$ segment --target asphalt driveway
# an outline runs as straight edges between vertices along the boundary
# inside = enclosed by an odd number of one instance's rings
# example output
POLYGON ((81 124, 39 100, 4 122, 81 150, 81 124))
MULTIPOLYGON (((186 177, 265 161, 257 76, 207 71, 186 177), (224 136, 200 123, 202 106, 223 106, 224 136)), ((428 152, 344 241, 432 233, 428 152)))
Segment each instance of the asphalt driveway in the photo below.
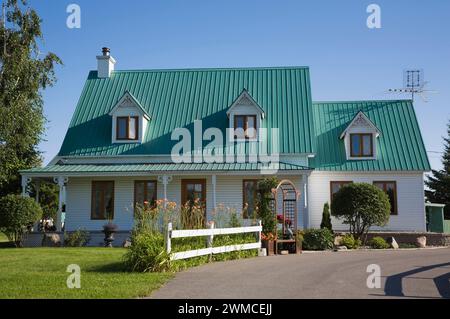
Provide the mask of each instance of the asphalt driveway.
POLYGON ((197 298, 201 299, 222 298, 450 298, 450 248, 443 249, 360 251, 304 253, 299 255, 265 257, 214 263, 194 268, 177 274, 174 279, 152 294, 150 298, 197 298), (380 265, 381 277, 381 288, 368 288, 367 283, 368 274, 367 267, 371 264, 380 265))

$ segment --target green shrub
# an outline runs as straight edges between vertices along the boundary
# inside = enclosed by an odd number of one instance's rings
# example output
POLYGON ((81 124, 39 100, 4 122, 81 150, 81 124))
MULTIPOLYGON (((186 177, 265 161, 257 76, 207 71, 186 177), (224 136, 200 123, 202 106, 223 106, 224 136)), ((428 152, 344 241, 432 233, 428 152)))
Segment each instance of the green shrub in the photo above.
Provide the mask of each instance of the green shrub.
POLYGON ((42 217, 43 213, 41 208, 37 202, 33 199, 28 197, 23 197, 19 195, 7 195, 7 196, 0 198, 0 228, 7 236, 10 241, 13 241, 16 247, 22 247, 24 236, 32 225, 42 217))
POLYGON ((363 238, 367 233, 371 226, 385 226, 389 220, 390 216, 390 204, 388 195, 377 187, 367 183, 352 183, 344 186, 336 193, 333 196, 331 207, 331 211, 332 215, 342 220, 343 223, 349 225, 349 232, 357 239, 363 238))
POLYGON ((369 242, 370 247, 374 248, 375 249, 387 249, 390 247, 386 240, 381 237, 376 236, 378 237, 373 237, 369 242))
POLYGON ((134 233, 132 236, 132 244, 124 256, 125 265, 128 270, 140 272, 163 272, 171 270, 171 264, 169 256, 165 250, 164 237, 161 233, 153 232, 144 232, 140 233, 134 233))
POLYGON ((326 228, 328 228, 331 232, 332 230, 331 216, 330 213, 329 204, 327 203, 325 203, 323 208, 322 221, 320 227, 321 229, 326 228))
POLYGON ((357 239, 356 240, 352 234, 345 234, 341 239, 340 244, 341 246, 345 246, 349 249, 356 249, 360 247, 362 243, 361 244, 361 240, 357 239))
POLYGON ((272 189, 278 186, 278 180, 275 176, 270 178, 266 178, 258 182, 258 196, 257 201, 258 211, 258 215, 262 222, 263 231, 262 231, 265 235, 276 232, 277 222, 276 215, 272 210, 271 206, 273 198, 272 189))
POLYGON ((303 239, 303 249, 308 250, 324 250, 333 248, 333 243, 334 239, 333 234, 329 229, 325 228, 323 229, 309 229, 304 232, 303 239))
POLYGON ((80 229, 76 231, 69 233, 64 233, 64 246, 69 247, 82 247, 87 245, 90 239, 90 235, 88 231, 80 229))

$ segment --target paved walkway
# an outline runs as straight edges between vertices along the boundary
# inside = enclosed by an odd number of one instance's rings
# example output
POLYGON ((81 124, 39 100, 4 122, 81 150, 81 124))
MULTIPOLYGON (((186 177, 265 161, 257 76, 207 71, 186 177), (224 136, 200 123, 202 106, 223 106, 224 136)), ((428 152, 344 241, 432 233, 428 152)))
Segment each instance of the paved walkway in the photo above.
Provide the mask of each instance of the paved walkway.
POLYGON ((299 255, 265 257, 214 263, 194 268, 178 273, 175 278, 149 297, 154 298, 321 298, 450 298, 450 248, 442 249, 363 251, 303 253, 299 255), (369 289, 366 284, 369 274, 366 267, 370 264, 379 264, 381 271, 381 288, 369 289))

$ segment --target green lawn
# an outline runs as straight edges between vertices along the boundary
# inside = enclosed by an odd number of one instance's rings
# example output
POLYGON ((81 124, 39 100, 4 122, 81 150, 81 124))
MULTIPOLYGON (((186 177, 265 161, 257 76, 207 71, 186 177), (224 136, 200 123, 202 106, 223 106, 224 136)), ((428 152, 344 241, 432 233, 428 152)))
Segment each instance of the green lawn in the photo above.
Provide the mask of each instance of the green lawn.
POLYGON ((28 248, 20 249, 10 248, 0 249, 0 298, 132 298, 146 296, 173 276, 172 274, 164 273, 131 273, 123 271, 121 260, 126 249, 118 248, 85 248, 28 248), (70 273, 66 272, 68 264, 78 264, 81 269, 81 289, 67 289, 66 281, 70 273))
POLYGON ((4 233, 0 232, 0 243, 3 242, 8 242, 8 239, 4 233))

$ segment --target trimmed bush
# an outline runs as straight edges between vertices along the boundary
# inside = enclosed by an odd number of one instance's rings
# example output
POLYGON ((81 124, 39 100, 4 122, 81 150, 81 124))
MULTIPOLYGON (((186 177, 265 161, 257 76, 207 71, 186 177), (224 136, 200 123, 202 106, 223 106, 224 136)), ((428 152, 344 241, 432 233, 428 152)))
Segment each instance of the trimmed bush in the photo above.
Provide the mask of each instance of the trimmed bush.
POLYGON ((304 250, 324 250, 333 248, 334 237, 332 232, 329 229, 325 228, 323 229, 309 229, 304 232, 302 245, 304 250))
POLYGON ((385 226, 389 220, 390 216, 390 204, 388 195, 377 187, 367 183, 352 183, 344 186, 333 196, 331 208, 332 215, 342 220, 343 223, 349 225, 349 232, 357 239, 365 238, 370 227, 373 226, 385 226))
POLYGON ((325 203, 323 208, 322 221, 320 227, 321 229, 326 228, 332 231, 332 227, 330 211, 329 204, 327 203, 325 203))
POLYGON ((373 237, 369 242, 370 247, 374 248, 375 249, 387 249, 390 247, 386 240, 381 237, 376 236, 378 237, 373 237))
POLYGON ((343 246, 344 246, 348 248, 349 249, 356 249, 360 247, 362 243, 361 244, 361 240, 357 239, 356 240, 352 234, 346 234, 341 238, 340 245, 343 246))
POLYGON ((33 224, 41 218, 43 214, 42 210, 38 203, 33 199, 28 197, 23 197, 19 195, 7 195, 7 196, 0 198, 0 228, 6 235, 10 241, 13 241, 16 247, 22 247, 24 236, 29 230, 33 224))
POLYGON ((87 245, 90 239, 90 235, 88 231, 80 229, 76 231, 69 233, 64 233, 64 246, 69 247, 82 247, 87 245))

